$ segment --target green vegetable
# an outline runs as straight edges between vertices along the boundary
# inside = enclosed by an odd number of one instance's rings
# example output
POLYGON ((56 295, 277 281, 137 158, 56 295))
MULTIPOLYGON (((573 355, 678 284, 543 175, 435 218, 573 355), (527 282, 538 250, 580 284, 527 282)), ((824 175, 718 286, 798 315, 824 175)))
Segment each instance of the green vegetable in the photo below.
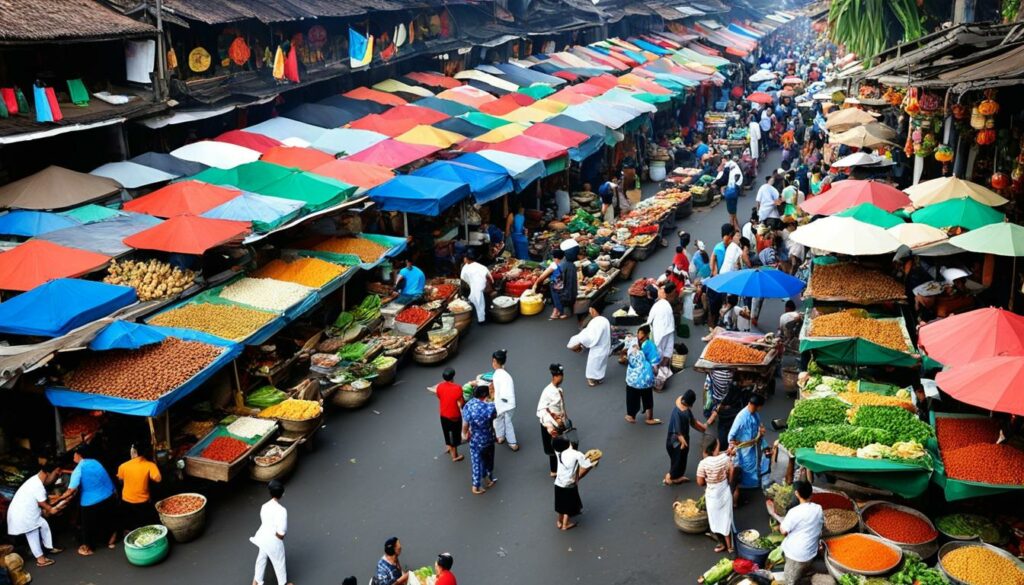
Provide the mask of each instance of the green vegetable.
POLYGON ((835 398, 818 398, 816 399, 805 399, 797 401, 789 416, 787 423, 790 428, 800 428, 814 425, 829 424, 845 424, 849 405, 835 398))
POLYGON ((159 540, 163 535, 163 531, 159 528, 155 526, 149 526, 138 529, 132 533, 131 544, 137 547, 145 547, 159 540))
POLYGON ((998 527, 991 521, 985 517, 972 514, 962 514, 958 513, 937 518, 935 522, 937 528, 947 534, 960 537, 971 537, 978 536, 985 542, 998 542, 1002 539, 998 527))
POLYGON ((348 344, 336 354, 344 361, 357 361, 362 358, 368 348, 367 344, 360 342, 348 344))
POLYGON ((333 324, 333 327, 339 330, 343 331, 349 327, 355 320, 353 314, 348 312, 341 312, 333 324))
POLYGON ((916 415, 901 407, 895 406, 882 406, 866 405, 858 407, 852 422, 855 426, 886 430, 892 434, 895 441, 913 441, 923 444, 934 434, 930 425, 919 420, 916 415))
POLYGON ((727 558, 722 558, 712 567, 703 574, 704 582, 705 584, 710 585, 724 581, 733 571, 733 564, 731 559, 727 558))
POLYGON ((838 582, 841 585, 861 585, 864 580, 861 576, 848 573, 842 575, 838 582))
POLYGON ((916 555, 909 553, 905 553, 905 561, 903 566, 900 571, 894 574, 888 579, 891 585, 946 585, 948 582, 938 569, 930 568, 916 555))
POLYGON ((353 310, 352 314, 356 322, 364 324, 374 320, 380 316, 381 299, 379 295, 371 294, 364 298, 360 305, 353 310))
POLYGON ((893 433, 887 430, 849 425, 817 425, 798 429, 790 429, 783 432, 779 435, 780 443, 790 451, 800 448, 814 448, 817 442, 825 441, 839 444, 851 448, 857 449, 873 443, 881 443, 889 446, 895 441, 893 433))
POLYGON ((245 404, 248 406, 261 409, 261 410, 277 404, 285 400, 289 396, 271 385, 266 385, 250 393, 245 399, 245 404))
POLYGON ((794 489, 792 485, 784 485, 775 483, 771 485, 765 492, 766 496, 772 499, 776 514, 782 516, 793 506, 796 500, 794 494, 794 489))
POLYGON ((771 551, 768 556, 767 561, 768 567, 773 568, 778 565, 782 563, 784 560, 783 552, 780 545, 771 551))
POLYGON ((396 358, 384 355, 381 355, 374 359, 371 363, 373 366, 379 370, 384 370, 391 367, 397 360, 396 358))

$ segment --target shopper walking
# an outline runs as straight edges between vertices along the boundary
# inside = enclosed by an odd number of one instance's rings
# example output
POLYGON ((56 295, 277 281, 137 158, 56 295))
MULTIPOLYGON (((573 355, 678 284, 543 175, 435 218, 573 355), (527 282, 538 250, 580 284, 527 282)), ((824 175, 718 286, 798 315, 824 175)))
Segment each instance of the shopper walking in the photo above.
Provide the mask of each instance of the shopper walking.
POLYGON ((458 453, 458 448, 461 444, 462 426, 461 410, 465 403, 462 387, 453 382, 455 375, 455 370, 451 368, 446 368, 442 375, 443 381, 436 387, 436 394, 439 401, 439 407, 440 421, 446 449, 453 462, 463 461, 464 457, 458 453))
POLYGON ((405 585, 409 579, 409 572, 405 570, 402 566, 399 558, 402 551, 402 546, 400 540, 396 537, 391 537, 385 541, 384 550, 384 555, 378 562, 375 574, 371 581, 371 585, 405 585))
POLYGON ((720 445, 717 439, 712 439, 704 448, 704 457, 698 465, 696 475, 698 485, 705 487, 705 504, 711 532, 719 542, 715 549, 716 553, 727 551, 731 554, 734 550, 731 536, 733 520, 733 498, 730 486, 733 480, 734 470, 730 457, 720 451, 720 445))
POLYGON ((496 409, 496 417, 494 423, 497 444, 507 443, 512 451, 518 451, 519 449, 512 420, 515 410, 516 404, 514 383, 512 378, 505 368, 507 357, 507 350, 502 349, 492 353, 492 367, 494 371, 491 384, 494 395, 494 405, 496 409))
POLYGON ((496 416, 496 409, 494 403, 485 401, 490 393, 490 387, 481 385, 475 389, 473 398, 468 401, 462 408, 463 431, 463 440, 469 440, 472 483, 472 493, 478 495, 483 493, 494 484, 493 471, 494 464, 495 444, 494 424, 496 416))
POLYGON ((567 345, 571 349, 581 351, 585 348, 589 350, 586 369, 587 384, 592 387, 597 385, 604 381, 608 359, 611 353, 611 328, 609 320, 601 315, 605 304, 599 300, 591 303, 589 309, 590 320, 585 328, 579 333, 571 337, 567 345))
POLYGON ((553 259, 537 279, 531 287, 531 292, 536 293, 537 287, 547 279, 549 282, 549 289, 553 310, 548 320, 567 318, 568 314, 564 312, 562 301, 562 295, 564 288, 564 282, 561 263, 565 256, 565 252, 560 249, 557 249, 552 252, 553 259))
POLYGON ((156 523, 156 518, 155 510, 151 502, 150 489, 151 483, 158 483, 163 480, 159 468, 147 455, 151 454, 152 449, 148 444, 141 447, 146 451, 143 455, 135 444, 130 447, 130 460, 120 465, 117 471, 117 479, 122 483, 121 502, 123 510, 121 528, 127 532, 143 526, 156 523))
POLYGON ((651 338, 658 350, 661 357, 661 362, 664 366, 670 361, 674 352, 675 338, 675 317, 671 304, 666 297, 675 290, 675 284, 666 281, 661 287, 649 287, 657 294, 657 299, 652 306, 649 316, 648 323, 651 329, 651 338))
POLYGON ((105 542, 109 548, 114 549, 117 538, 114 522, 116 511, 114 496, 116 491, 110 476, 100 462, 93 457, 89 444, 83 444, 77 448, 73 457, 76 466, 69 481, 69 488, 60 498, 58 502, 69 500, 80 493, 80 545, 77 551, 79 555, 88 556, 93 554, 97 542, 105 542))
POLYGON ((63 509, 65 501, 53 506, 48 503, 47 487, 53 485, 60 473, 58 466, 51 462, 46 462, 41 467, 39 472, 29 478, 18 488, 9 504, 6 517, 8 534, 13 537, 24 535, 38 567, 51 566, 55 561, 47 557, 45 553, 56 554, 63 551, 54 547, 51 531, 45 516, 53 516, 63 509))
POLYGON ((628 338, 626 342, 627 360, 626 385, 626 413, 625 420, 630 423, 636 423, 635 415, 642 409, 646 415, 646 424, 653 425, 662 423, 653 416, 653 389, 655 378, 655 370, 662 359, 657 347, 650 338, 650 329, 649 325, 643 325, 638 330, 635 338, 628 338))
POLYGON ((542 391, 538 402, 537 414, 541 427, 541 434, 543 450, 549 458, 550 475, 554 478, 557 468, 557 464, 554 450, 552 444, 552 439, 560 435, 567 426, 567 418, 562 384, 564 379, 564 367, 560 364, 550 364, 549 369, 551 376, 551 381, 542 391))
POLYGON ((555 502, 554 506, 558 518, 555 525, 561 530, 569 530, 577 525, 569 519, 582 513, 582 503, 578 489, 578 483, 596 464, 574 448, 566 437, 559 436, 553 439, 553 446, 556 453, 557 463, 556 477, 554 482, 555 502))
POLYGON ((695 428, 702 433, 706 431, 706 426, 694 417, 692 407, 696 399, 696 393, 690 389, 676 399, 673 411, 669 421, 666 449, 670 459, 670 468, 663 481, 664 485, 674 485, 689 482, 685 474, 690 444, 689 430, 695 428))
POLYGON ((287 510, 279 503, 284 493, 284 484, 277 480, 273 480, 268 483, 268 491, 271 499, 261 506, 260 514, 261 524, 254 536, 249 540, 260 549, 255 564, 253 585, 263 585, 268 559, 272 565, 279 585, 286 584, 291 585, 287 578, 286 560, 284 540, 288 530, 288 517, 287 510))

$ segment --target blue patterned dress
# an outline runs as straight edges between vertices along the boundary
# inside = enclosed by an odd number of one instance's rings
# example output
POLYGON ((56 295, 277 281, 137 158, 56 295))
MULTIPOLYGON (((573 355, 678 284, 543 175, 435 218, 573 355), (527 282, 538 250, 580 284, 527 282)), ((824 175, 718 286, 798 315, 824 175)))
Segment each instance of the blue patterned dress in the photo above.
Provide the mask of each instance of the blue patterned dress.
POLYGON ((484 478, 492 476, 494 463, 495 437, 493 423, 496 416, 496 408, 494 404, 473 397, 463 406, 462 413, 463 422, 469 427, 471 434, 469 443, 472 474, 472 484, 474 488, 480 489, 483 485, 484 478))

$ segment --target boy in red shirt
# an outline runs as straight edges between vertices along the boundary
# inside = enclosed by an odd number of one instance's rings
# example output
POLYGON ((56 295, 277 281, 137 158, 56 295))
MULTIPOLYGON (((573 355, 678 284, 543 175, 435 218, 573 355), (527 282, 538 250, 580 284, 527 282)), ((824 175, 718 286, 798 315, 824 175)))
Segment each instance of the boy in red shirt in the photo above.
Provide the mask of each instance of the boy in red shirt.
POLYGON ((434 585, 458 585, 454 575, 451 571, 453 564, 453 556, 449 553, 441 553, 438 558, 435 564, 435 573, 437 577, 434 585))
POLYGON ((452 381, 456 375, 453 368, 447 368, 443 373, 443 381, 437 387, 436 392, 439 402, 440 420, 446 448, 454 463, 463 460, 465 456, 458 454, 458 448, 461 443, 462 424, 461 411, 464 401, 462 387, 452 381))

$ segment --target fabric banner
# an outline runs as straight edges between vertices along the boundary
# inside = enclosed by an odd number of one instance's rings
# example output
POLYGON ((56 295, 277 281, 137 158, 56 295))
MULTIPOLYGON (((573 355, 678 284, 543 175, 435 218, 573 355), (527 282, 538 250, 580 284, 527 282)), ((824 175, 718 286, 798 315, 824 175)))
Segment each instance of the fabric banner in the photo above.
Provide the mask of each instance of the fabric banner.
POLYGON ((373 53, 373 38, 364 36, 350 27, 349 32, 349 42, 350 68, 356 68, 366 66, 371 62, 373 53))

